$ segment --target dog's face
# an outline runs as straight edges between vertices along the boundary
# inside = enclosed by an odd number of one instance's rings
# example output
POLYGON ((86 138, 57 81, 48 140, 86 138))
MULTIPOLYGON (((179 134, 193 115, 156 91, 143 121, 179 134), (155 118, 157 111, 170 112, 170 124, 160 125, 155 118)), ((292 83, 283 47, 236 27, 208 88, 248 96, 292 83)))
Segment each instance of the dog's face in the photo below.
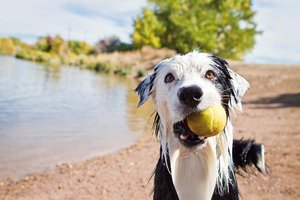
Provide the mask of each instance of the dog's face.
POLYGON ((202 146, 205 142, 207 138, 198 136, 191 131, 186 122, 186 118, 194 112, 201 111, 212 105, 221 103, 225 109, 228 116, 231 103, 234 105, 240 104, 240 97, 248 87, 248 83, 241 77, 237 75, 230 70, 226 61, 214 55, 201 53, 195 51, 185 55, 178 55, 168 59, 164 60, 155 67, 154 72, 145 79, 137 89, 140 94, 142 103, 147 99, 148 95, 152 95, 156 109, 165 127, 165 134, 173 133, 183 146, 188 147, 202 146), (144 91, 139 91, 144 88, 144 91))

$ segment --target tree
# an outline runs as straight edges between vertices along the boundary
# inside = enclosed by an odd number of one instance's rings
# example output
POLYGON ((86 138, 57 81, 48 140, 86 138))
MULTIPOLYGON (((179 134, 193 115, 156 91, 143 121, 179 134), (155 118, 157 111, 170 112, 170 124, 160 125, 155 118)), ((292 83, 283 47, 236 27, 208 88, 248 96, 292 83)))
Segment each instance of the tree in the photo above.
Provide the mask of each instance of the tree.
POLYGON ((52 38, 49 36, 45 36, 47 37, 40 37, 35 44, 35 46, 38 50, 48 52, 51 50, 51 42, 52 38))
POLYGON ((127 44, 122 42, 121 41, 117 36, 111 36, 102 39, 97 42, 95 46, 96 53, 107 53, 117 51, 131 50, 130 45, 127 44))
POLYGON ((157 48, 161 47, 161 45, 160 36, 165 32, 165 28, 163 23, 159 21, 158 16, 152 10, 148 9, 144 9, 142 17, 136 19, 134 22, 135 29, 132 35, 135 47, 139 48, 145 45, 149 45, 154 47, 157 48))
POLYGON ((241 59, 247 51, 251 50, 254 46, 255 42, 254 36, 259 33, 256 29, 256 24, 253 20, 255 13, 251 8, 251 0, 148 0, 150 4, 149 8, 145 9, 141 16, 137 17, 134 22, 135 28, 132 37, 134 45, 139 47, 143 45, 150 45, 154 47, 166 47, 174 49, 179 52, 185 53, 199 47, 203 51, 211 52, 227 58, 241 59), (160 38, 156 43, 150 42, 152 38, 160 38))

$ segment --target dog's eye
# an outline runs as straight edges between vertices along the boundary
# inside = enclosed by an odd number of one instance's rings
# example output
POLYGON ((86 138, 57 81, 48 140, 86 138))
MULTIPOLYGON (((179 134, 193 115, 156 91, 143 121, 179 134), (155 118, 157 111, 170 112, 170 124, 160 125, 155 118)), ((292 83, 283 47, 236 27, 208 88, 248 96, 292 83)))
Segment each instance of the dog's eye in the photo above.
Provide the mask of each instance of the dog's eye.
POLYGON ((173 81, 175 79, 173 75, 170 73, 168 74, 167 74, 164 81, 166 82, 164 83, 169 83, 173 81))
POLYGON ((211 79, 215 78, 215 74, 212 70, 208 70, 205 75, 206 78, 210 80, 213 80, 211 79))

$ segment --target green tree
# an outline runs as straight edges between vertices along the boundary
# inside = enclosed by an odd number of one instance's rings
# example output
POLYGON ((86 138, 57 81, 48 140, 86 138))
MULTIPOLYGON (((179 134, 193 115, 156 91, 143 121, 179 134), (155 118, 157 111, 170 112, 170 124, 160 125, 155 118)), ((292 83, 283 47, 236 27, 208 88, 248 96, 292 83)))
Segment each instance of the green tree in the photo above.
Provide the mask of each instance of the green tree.
POLYGON ((203 51, 211 52, 227 58, 241 59, 247 51, 251 50, 254 46, 255 42, 254 36, 259 33, 256 29, 256 24, 253 20, 255 13, 251 8, 252 0, 148 0, 150 4, 149 8, 145 9, 143 14, 134 21, 135 29, 132 36, 133 42, 136 46, 149 45, 156 47, 161 46, 171 48, 184 53, 198 47, 203 51), (149 40, 149 34, 153 38, 160 38, 155 46, 150 42, 144 42, 149 40), (145 13, 146 9, 152 15, 145 13))
POLYGON ((153 10, 149 9, 144 9, 143 12, 143 16, 139 17, 134 21, 134 25, 135 29, 132 35, 133 42, 135 47, 139 48, 145 45, 149 45, 154 47, 157 48, 161 47, 161 42, 160 37, 165 31, 165 27, 163 23, 159 21, 158 17, 153 10))

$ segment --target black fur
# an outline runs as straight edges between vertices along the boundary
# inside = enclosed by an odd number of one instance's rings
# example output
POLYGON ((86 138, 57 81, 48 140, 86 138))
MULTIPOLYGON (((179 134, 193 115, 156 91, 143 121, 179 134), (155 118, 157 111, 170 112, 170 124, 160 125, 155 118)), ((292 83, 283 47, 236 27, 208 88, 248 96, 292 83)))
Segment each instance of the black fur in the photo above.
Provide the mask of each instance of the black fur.
POLYGON ((155 79, 158 72, 158 70, 160 67, 160 65, 158 65, 154 68, 154 72, 146 77, 137 87, 134 91, 137 93, 140 98, 140 100, 138 104, 138 107, 142 105, 149 97, 151 95, 154 82, 155 79))
POLYGON ((162 148, 160 148, 160 157, 156 165, 156 167, 154 177, 154 184, 153 199, 156 200, 177 200, 178 198, 177 193, 173 184, 171 175, 170 174, 168 170, 169 169, 170 171, 170 163, 169 156, 167 156, 167 162, 165 159, 162 155, 162 148), (166 165, 168 165, 168 169, 167 167, 166 165))
POLYGON ((230 101, 232 96, 237 103, 237 97, 234 91, 234 87, 231 81, 230 81, 232 78, 228 70, 228 63, 220 57, 213 55, 211 57, 213 61, 214 64, 212 65, 216 72, 216 78, 214 81, 216 86, 219 90, 221 95, 222 95, 222 103, 224 108, 225 108, 227 115, 228 117, 229 115, 229 106, 231 102, 230 101))
POLYGON ((233 145, 233 156, 232 154, 234 164, 235 164, 237 170, 242 169, 243 171, 247 171, 247 169, 251 166, 255 166, 257 170, 261 172, 262 173, 266 173, 264 168, 263 167, 258 165, 259 161, 264 152, 262 152, 262 144, 258 144, 253 141, 255 140, 251 140, 247 139, 249 140, 234 140, 233 145))
POLYGON ((138 104, 138 107, 142 105, 149 97, 152 91, 153 83, 154 80, 156 76, 156 73, 152 73, 154 74, 150 75, 140 83, 134 91, 137 92, 140 98, 140 100, 138 104))

